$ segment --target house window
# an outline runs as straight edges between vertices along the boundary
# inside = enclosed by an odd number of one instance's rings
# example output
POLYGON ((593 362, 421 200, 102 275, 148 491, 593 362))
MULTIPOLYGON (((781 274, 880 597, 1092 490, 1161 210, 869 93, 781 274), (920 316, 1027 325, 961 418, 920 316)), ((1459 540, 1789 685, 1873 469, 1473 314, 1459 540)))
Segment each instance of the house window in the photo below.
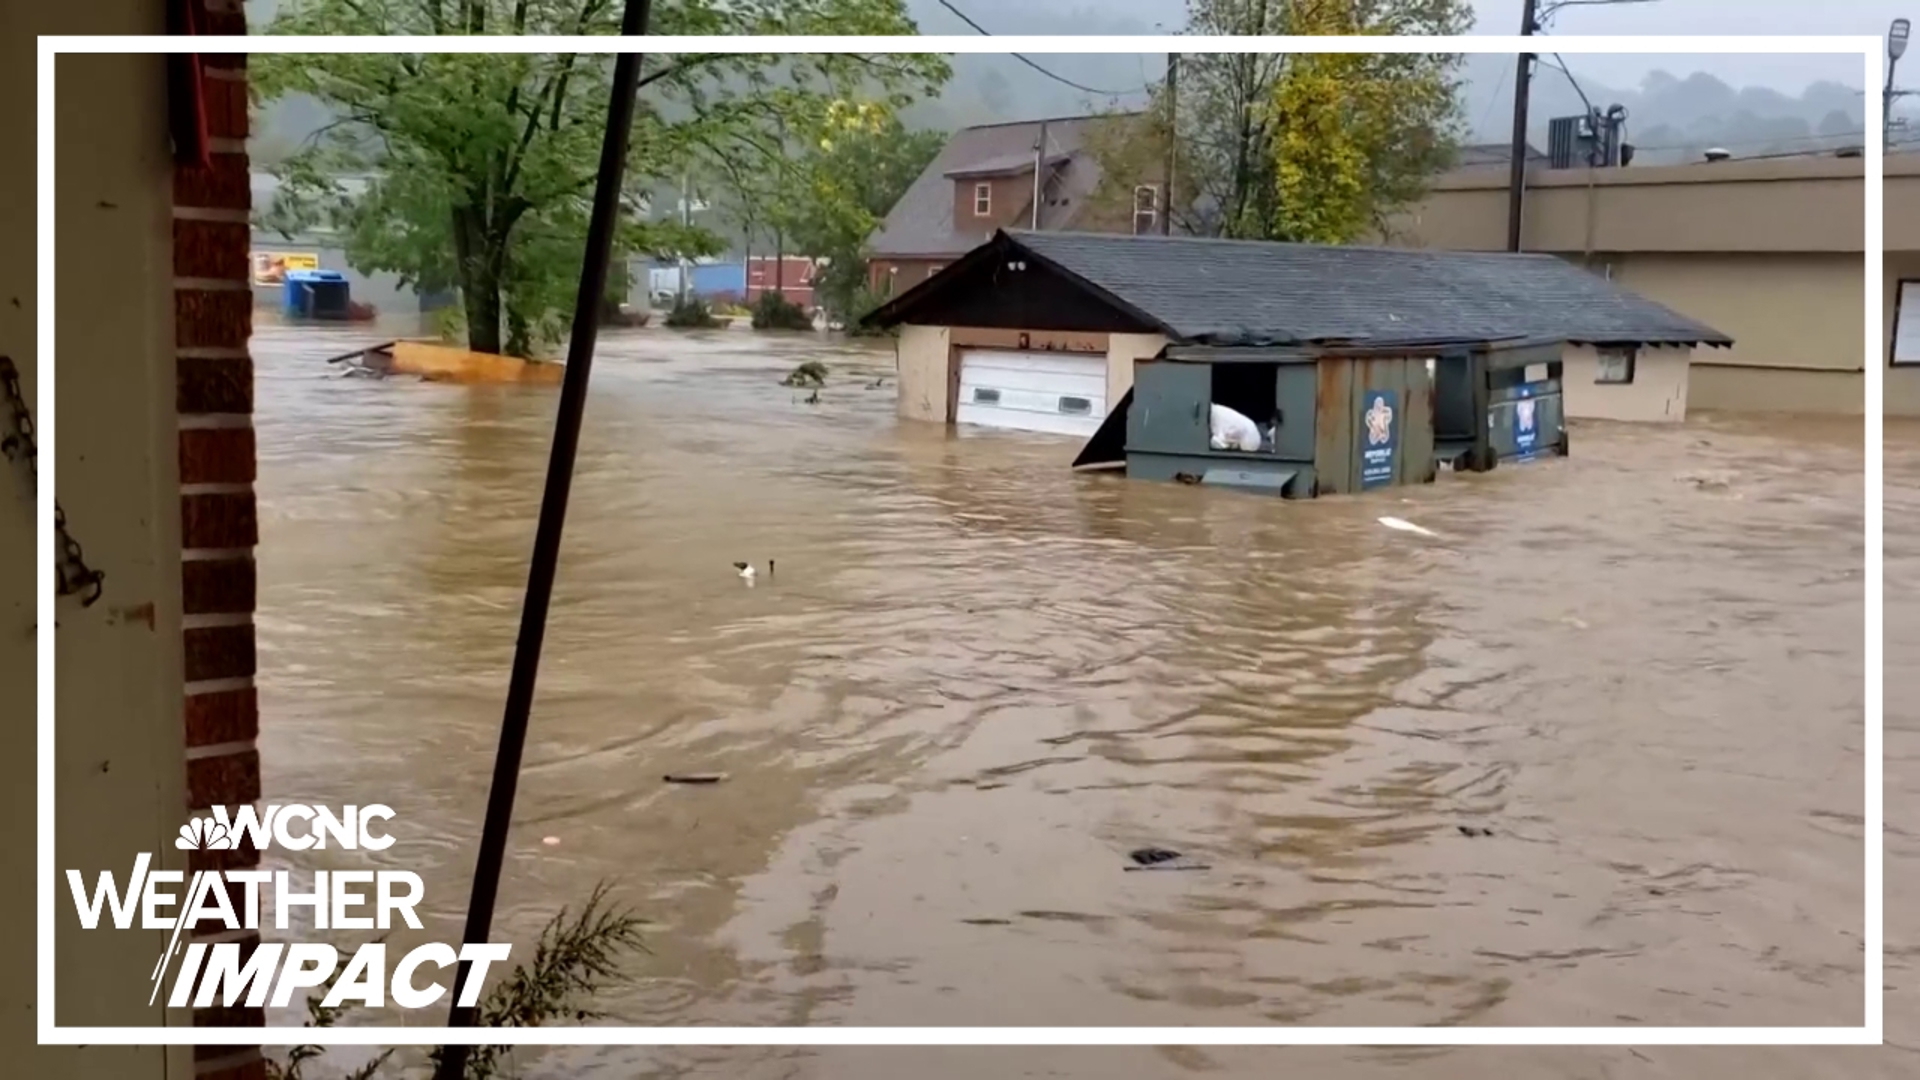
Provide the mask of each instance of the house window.
POLYGON ((1901 280, 1896 289, 1893 335, 1890 360, 1893 365, 1920 364, 1920 280, 1901 280))
POLYGON ((1157 185, 1139 185, 1134 188, 1133 203, 1133 235, 1149 235, 1157 232, 1159 199, 1159 189, 1157 185))
POLYGON ((989 183, 979 183, 974 186, 973 203, 975 216, 988 216, 991 212, 991 199, 992 189, 989 183))
POLYGON ((930 278, 938 273, 944 268, 944 264, 931 264, 927 267, 926 276, 930 278))
POLYGON ((1615 385, 1631 384, 1634 380, 1638 349, 1632 347, 1599 348, 1595 383, 1615 385))

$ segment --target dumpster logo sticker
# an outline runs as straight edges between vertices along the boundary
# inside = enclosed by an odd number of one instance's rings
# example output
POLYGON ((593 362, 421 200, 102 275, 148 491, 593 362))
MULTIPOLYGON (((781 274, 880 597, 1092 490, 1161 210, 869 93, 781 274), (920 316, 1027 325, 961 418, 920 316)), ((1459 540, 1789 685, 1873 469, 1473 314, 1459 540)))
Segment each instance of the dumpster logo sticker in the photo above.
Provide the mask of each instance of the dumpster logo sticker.
POLYGON ((1515 403, 1515 443, 1519 456, 1523 459, 1531 458, 1537 452, 1539 433, 1536 417, 1536 401, 1530 398, 1520 400, 1515 403))
POLYGON ((254 252, 252 256, 253 270, 253 283, 257 286, 275 286, 283 284, 289 271, 319 269, 319 256, 315 253, 254 252))
POLYGON ((1391 391, 1372 390, 1366 393, 1361 419, 1364 430, 1364 442, 1361 448, 1360 480, 1362 489, 1387 485, 1393 482, 1396 449, 1397 417, 1395 406, 1395 394, 1391 391))

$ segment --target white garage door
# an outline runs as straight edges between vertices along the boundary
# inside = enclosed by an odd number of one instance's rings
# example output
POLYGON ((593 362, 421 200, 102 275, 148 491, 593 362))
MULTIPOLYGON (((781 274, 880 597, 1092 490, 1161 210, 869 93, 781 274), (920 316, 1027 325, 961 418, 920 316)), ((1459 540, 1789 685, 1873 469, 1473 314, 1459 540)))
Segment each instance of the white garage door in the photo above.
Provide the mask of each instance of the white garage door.
POLYGON ((1091 437, 1106 416, 1106 356, 1065 353, 976 350, 961 354, 961 386, 956 418, 959 423, 998 428, 1046 432, 1091 437))

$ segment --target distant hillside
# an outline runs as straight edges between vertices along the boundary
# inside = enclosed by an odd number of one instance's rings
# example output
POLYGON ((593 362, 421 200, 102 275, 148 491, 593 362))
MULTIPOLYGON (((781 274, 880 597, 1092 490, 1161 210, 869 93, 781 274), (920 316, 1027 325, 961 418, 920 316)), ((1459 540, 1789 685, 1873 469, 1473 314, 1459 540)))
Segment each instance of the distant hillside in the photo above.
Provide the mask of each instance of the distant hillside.
MULTIPOLYGON (((1703 72, 1682 77, 1656 70, 1635 89, 1614 88, 1580 76, 1576 64, 1570 64, 1588 100, 1601 109, 1619 103, 1628 109, 1628 141, 1638 148, 1637 162, 1651 164, 1695 160, 1709 147, 1725 148, 1738 156, 1805 152, 1861 144, 1864 139, 1864 102, 1858 90, 1833 82, 1814 83, 1796 96, 1765 87, 1736 88, 1703 72)), ((1504 142, 1510 137, 1515 61, 1505 57, 1480 55, 1469 59, 1463 109, 1475 141, 1504 142)), ((1534 143, 1544 149, 1548 122, 1555 116, 1578 115, 1585 107, 1571 80, 1545 57, 1534 78, 1529 106, 1534 143)))

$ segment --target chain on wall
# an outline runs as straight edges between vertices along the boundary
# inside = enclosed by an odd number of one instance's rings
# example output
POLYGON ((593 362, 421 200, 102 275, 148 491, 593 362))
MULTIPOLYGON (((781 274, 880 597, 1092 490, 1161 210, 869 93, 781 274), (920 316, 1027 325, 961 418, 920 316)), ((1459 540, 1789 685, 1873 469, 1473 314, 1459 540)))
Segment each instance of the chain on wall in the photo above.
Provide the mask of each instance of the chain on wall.
MULTIPOLYGON (((0 449, 10 461, 24 460, 37 488, 37 447, 33 421, 22 390, 18 370, 10 357, 0 356, 0 394, 9 413, 10 427, 0 438, 0 449)), ((92 606, 103 593, 104 573, 87 565, 82 548, 69 532, 63 509, 55 500, 55 527, 59 549, 57 561, 57 585, 60 596, 79 595, 83 606, 92 606)))

